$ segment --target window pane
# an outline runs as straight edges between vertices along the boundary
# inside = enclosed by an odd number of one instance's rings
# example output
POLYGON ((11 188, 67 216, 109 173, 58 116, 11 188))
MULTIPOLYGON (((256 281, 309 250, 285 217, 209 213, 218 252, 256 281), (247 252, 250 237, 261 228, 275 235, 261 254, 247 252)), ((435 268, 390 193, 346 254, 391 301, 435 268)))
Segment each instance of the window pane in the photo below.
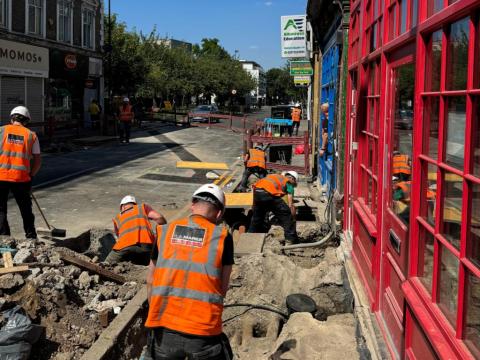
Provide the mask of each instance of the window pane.
POLYGON ((438 97, 428 97, 424 99, 424 125, 423 127, 427 132, 425 136, 425 147, 423 152, 434 160, 438 160, 438 151, 439 109, 439 105, 440 101, 438 97))
POLYGON ((375 100, 371 99, 369 101, 369 130, 371 133, 375 133, 375 100))
POLYGON ((373 0, 373 18, 376 19, 378 14, 378 0, 373 0))
POLYGON ((441 58, 442 50, 442 31, 440 30, 433 33, 431 37, 430 42, 428 47, 426 63, 426 91, 439 91, 440 89, 441 58))
POLYGON ((373 61, 370 65, 369 77, 370 79, 369 91, 369 95, 375 95, 376 93, 375 84, 376 86, 376 63, 374 62, 373 61))
POLYGON ((424 184, 426 184, 422 186, 422 216, 435 228, 435 216, 437 188, 437 167, 429 162, 426 166, 427 173, 423 175, 425 180, 424 184))
POLYGON ((476 122, 475 120, 472 122, 473 128, 472 140, 473 144, 473 174, 480 178, 480 98, 476 98, 476 122))
POLYGON ((35 8, 33 7, 29 7, 29 14, 28 12, 29 20, 29 32, 31 33, 35 33, 35 23, 36 19, 35 14, 35 8))
POLYGON ((472 185, 471 213, 472 215, 467 242, 467 246, 468 258, 478 266, 480 267, 480 185, 472 185))
POLYGON ((411 11, 412 9, 411 20, 411 26, 412 28, 416 26, 418 21, 418 0, 412 0, 412 4, 411 11))
POLYGON ((402 34, 406 31, 407 27, 407 9, 408 1, 406 0, 402 0, 400 3, 400 34, 402 34))
POLYGON ((466 306, 465 329, 464 336, 466 345, 476 354, 480 353, 480 279, 476 277, 471 273, 467 271, 467 281, 466 306))
POLYGON ((7 13, 8 15, 7 6, 7 0, 0 0, 0 26, 3 27, 7 27, 7 13))
POLYGON ((450 5, 458 1, 459 0, 449 0, 448 3, 448 5, 450 5))
POLYGON ((453 173, 445 172, 443 186, 444 186, 443 211, 443 230, 442 232, 447 240, 459 250, 460 239, 462 207, 463 178, 453 173))
POLYGON ((389 40, 391 40, 395 38, 396 34, 396 22, 397 18, 396 13, 396 5, 393 5, 390 10, 389 17, 389 40))
POLYGON ((420 280, 431 295, 432 284, 433 264, 434 260, 433 256, 434 252, 434 238, 432 234, 426 230, 422 228, 421 235, 419 246, 419 251, 418 276, 420 280))
POLYGON ((447 120, 445 123, 446 141, 447 139, 446 148, 446 157, 445 162, 459 169, 463 169, 464 155, 465 132, 466 120, 466 97, 451 97, 448 101, 448 107, 447 120))
POLYGON ((438 300, 439 306, 453 326, 455 327, 456 319, 458 292, 458 280, 459 260, 449 251, 444 247, 441 248, 440 271, 438 285, 438 300))
POLYGON ((443 7, 443 1, 445 0, 428 0, 428 2, 427 15, 430 16, 441 10, 443 7))
POLYGON ((377 23, 376 23, 372 26, 370 34, 370 52, 372 52, 376 49, 377 39, 377 23))
POLYGON ((466 89, 467 83, 468 52, 469 34, 469 18, 466 18, 451 24, 448 44, 447 79, 447 90, 462 90, 466 89))

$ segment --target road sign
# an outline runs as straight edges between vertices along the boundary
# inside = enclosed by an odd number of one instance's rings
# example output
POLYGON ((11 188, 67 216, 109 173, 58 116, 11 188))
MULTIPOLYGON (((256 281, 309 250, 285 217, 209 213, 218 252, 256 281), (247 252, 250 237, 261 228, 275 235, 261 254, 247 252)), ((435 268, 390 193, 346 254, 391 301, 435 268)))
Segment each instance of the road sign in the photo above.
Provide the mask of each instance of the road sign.
POLYGON ((294 16, 281 16, 281 38, 282 58, 303 58, 307 56, 306 35, 306 15, 298 15, 294 16))
POLYGON ((290 61, 290 75, 294 76, 299 75, 313 75, 313 69, 311 66, 310 62, 307 60, 301 60, 297 61, 290 61))
POLYGON ((294 83, 297 87, 297 85, 302 85, 307 86, 310 84, 311 78, 310 76, 294 76, 294 83))

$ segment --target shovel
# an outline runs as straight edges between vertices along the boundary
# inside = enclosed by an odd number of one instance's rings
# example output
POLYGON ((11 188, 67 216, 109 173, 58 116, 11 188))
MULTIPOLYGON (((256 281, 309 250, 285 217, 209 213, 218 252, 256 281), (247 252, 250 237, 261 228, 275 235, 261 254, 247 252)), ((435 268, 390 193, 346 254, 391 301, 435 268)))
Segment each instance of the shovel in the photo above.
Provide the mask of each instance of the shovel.
POLYGON ((48 222, 33 193, 31 193, 32 198, 34 201, 44 221, 47 226, 47 229, 42 228, 38 228, 37 231, 40 234, 52 237, 65 237, 66 235, 66 229, 58 229, 54 227, 51 226, 48 222))

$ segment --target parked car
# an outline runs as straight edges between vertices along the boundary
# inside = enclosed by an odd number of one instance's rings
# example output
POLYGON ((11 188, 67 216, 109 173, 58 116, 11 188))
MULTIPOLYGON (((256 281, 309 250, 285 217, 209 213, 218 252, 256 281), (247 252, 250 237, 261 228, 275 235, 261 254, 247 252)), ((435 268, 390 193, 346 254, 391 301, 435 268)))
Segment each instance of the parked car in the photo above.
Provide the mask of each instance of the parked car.
MULTIPOLYGON (((210 104, 212 105, 200 105, 191 111, 191 114, 193 114, 193 116, 189 116, 189 120, 192 122, 196 121, 201 122, 208 122, 210 117, 208 116, 211 114, 215 114, 219 113, 219 109, 218 108, 215 104, 210 104)), ((212 118, 211 121, 216 122, 220 121, 219 120, 218 118, 212 118)))

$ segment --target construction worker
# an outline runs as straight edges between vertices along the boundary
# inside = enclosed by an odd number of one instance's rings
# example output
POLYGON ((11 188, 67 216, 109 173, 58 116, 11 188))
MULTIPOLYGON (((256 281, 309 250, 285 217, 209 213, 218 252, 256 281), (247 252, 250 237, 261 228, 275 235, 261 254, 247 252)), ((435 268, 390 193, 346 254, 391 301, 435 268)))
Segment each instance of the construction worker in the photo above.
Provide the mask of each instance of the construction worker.
POLYGON ((323 115, 323 119, 321 129, 321 140, 322 138, 321 148, 319 152, 319 156, 321 157, 326 153, 328 144, 328 133, 329 111, 329 103, 323 103, 321 106, 321 112, 323 115))
POLYGON ((258 143, 253 149, 249 149, 247 154, 245 154, 244 159, 245 168, 239 188, 241 191, 246 189, 248 184, 248 179, 252 174, 256 174, 259 179, 263 178, 267 175, 266 164, 266 158, 265 151, 262 145, 258 143))
POLYGON ((392 169, 392 175, 396 177, 401 181, 409 181, 411 178, 411 164, 410 157, 406 154, 401 154, 397 152, 393 154, 392 169))
POLYGON ((113 220, 114 227, 114 231, 118 239, 104 262, 115 263, 123 261, 129 261, 141 265, 148 265, 151 252, 155 237, 150 221, 152 220, 161 225, 166 223, 166 219, 160 214, 147 204, 137 204, 135 197, 131 195, 127 195, 120 201, 120 211, 113 220))
POLYGON ((298 136, 298 133, 301 119, 302 113, 301 107, 300 103, 297 102, 291 112, 291 118, 293 122, 293 124, 291 130, 290 136, 292 135, 294 130, 296 131, 295 135, 298 136))
POLYGON ((260 180, 254 185, 253 212, 250 226, 248 232, 253 233, 266 231, 265 217, 268 212, 272 212, 276 217, 283 228, 286 242, 293 243, 298 243, 298 236, 296 230, 295 220, 296 212, 293 199, 294 189, 297 185, 298 179, 298 174, 294 171, 286 171, 285 175, 275 174, 271 174, 260 180), (287 204, 281 199, 287 194, 287 204))
POLYGON ((121 144, 125 139, 125 143, 129 143, 131 126, 134 119, 134 113, 128 97, 123 98, 123 104, 119 107, 117 117, 119 121, 119 130, 120 140, 121 144))
POLYGON ((10 116, 10 124, 0 127, 0 138, 2 142, 0 153, 0 235, 10 235, 10 229, 7 218, 7 204, 9 192, 12 192, 19 208, 22 216, 25 235, 26 239, 36 239, 37 237, 32 209, 31 194, 31 178, 37 174, 41 166, 41 158, 39 141, 36 134, 26 127, 31 118, 29 111, 25 106, 19 106, 12 109, 10 116))
POLYGON ((219 224, 224 212, 225 196, 221 188, 213 184, 205 184, 193 193, 190 216, 162 226, 157 226, 157 240, 152 253, 147 279, 147 291, 149 303, 149 311, 145 326, 153 330, 147 348, 146 359, 232 359, 231 349, 227 338, 222 332, 222 323, 223 301, 228 289, 230 275, 234 261, 233 252, 233 239, 224 226, 219 224))
POLYGON ((411 192, 411 181, 401 181, 393 184, 394 189, 393 193, 394 207, 394 211, 405 223, 409 224, 410 204, 411 200, 410 196, 411 192))

